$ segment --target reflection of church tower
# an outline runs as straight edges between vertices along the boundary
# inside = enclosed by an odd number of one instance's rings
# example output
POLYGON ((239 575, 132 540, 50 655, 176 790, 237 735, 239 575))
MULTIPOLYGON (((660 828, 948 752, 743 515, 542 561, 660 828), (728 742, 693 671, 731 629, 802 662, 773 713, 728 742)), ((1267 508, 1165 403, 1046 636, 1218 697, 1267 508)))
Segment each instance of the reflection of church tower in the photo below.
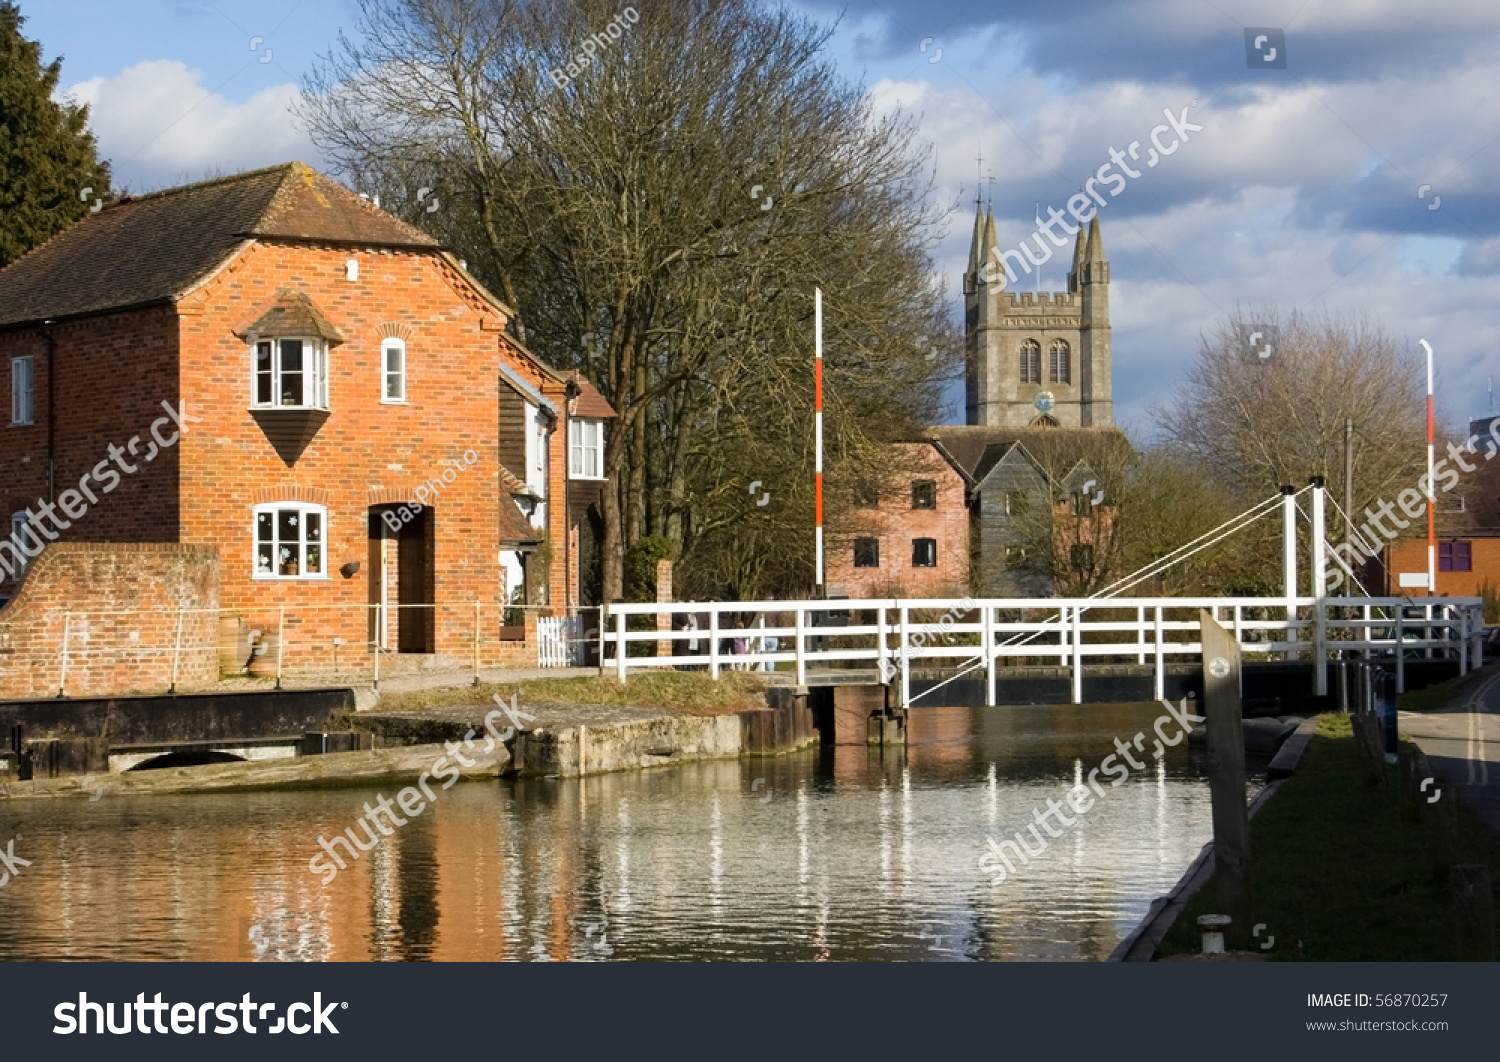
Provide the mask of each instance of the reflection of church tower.
POLYGON ((1006 268, 1019 280, 1050 259, 1054 249, 1040 232, 1016 249, 999 252, 992 213, 977 211, 970 257, 964 280, 966 344, 966 424, 1020 428, 1036 424, 1075 427, 1112 426, 1111 356, 1108 305, 1109 264, 1105 258, 1097 215, 1090 222, 1086 233, 1079 228, 1066 293, 1008 292, 1006 268))

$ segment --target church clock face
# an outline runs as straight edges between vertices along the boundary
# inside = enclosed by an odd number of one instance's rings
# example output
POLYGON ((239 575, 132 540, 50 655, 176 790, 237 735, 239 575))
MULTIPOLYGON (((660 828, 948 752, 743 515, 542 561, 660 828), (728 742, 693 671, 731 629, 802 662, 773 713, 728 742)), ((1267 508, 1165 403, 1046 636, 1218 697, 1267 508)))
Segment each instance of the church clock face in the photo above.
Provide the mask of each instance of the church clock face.
POLYGON ((1055 403, 1054 396, 1048 391, 1041 391, 1035 396, 1034 406, 1040 414, 1048 414, 1053 410, 1055 403))

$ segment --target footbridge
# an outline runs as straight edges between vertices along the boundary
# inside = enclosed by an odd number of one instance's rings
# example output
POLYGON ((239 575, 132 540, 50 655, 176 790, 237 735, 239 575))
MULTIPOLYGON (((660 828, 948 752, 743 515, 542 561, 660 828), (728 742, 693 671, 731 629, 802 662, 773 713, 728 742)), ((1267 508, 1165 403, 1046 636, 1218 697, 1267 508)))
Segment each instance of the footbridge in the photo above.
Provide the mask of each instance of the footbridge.
POLYGON ((985 705, 995 705, 1000 684, 1025 672, 1065 678, 1071 703, 1122 699, 1120 678, 1135 678, 1140 695, 1169 696, 1169 677, 1201 668, 1200 621, 1205 611, 1235 634, 1249 674, 1259 665, 1310 672, 1307 693, 1326 697, 1335 660, 1357 657, 1387 662, 1404 691, 1409 669, 1431 672, 1438 661, 1461 675, 1483 663, 1482 599, 1432 596, 1330 596, 1329 585, 1360 589, 1355 573, 1328 544, 1324 533, 1324 484, 1316 478, 1300 491, 1289 488, 1088 598, 843 599, 790 601, 623 603, 608 605, 599 633, 601 668, 624 680, 633 672, 662 667, 703 669, 716 678, 726 670, 756 669, 794 676, 797 685, 864 683, 885 685, 892 705, 907 708, 957 680, 982 680, 985 705), (1284 594, 1272 597, 1135 597, 1130 592, 1155 576, 1279 510, 1283 518, 1284 594), (1297 535, 1303 519, 1312 545, 1305 574, 1298 569, 1297 535), (1342 570, 1329 573, 1330 558, 1342 570))

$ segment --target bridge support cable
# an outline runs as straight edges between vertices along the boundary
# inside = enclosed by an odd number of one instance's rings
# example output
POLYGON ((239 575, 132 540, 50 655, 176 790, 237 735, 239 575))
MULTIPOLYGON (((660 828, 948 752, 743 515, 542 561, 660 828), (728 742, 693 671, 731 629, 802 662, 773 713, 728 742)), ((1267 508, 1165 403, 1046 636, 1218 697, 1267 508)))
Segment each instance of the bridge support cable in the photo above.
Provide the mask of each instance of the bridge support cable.
MULTIPOLYGON (((1278 492, 1199 536, 1090 596, 1089 600, 1112 600, 1126 591, 1232 536, 1279 508, 1283 495, 1278 492)), ((981 653, 960 663, 958 671, 908 700, 904 688, 902 703, 907 706, 981 667, 990 672, 999 650, 1024 645, 1045 634, 1051 633, 1050 626, 1055 621, 1060 638, 1068 634, 1067 609, 1060 609, 1056 616, 1048 617, 1037 630, 1025 635, 1016 635, 996 645, 986 645, 981 653)), ((903 687, 909 686, 908 670, 903 671, 903 687)), ((1081 647, 1074 646, 1075 659, 1081 661, 1081 647)), ((1076 610, 1080 621, 1083 607, 1076 610)), ((981 625, 988 631, 990 624, 986 622, 981 625)), ((903 657, 905 657, 905 641, 903 637, 903 657)), ((988 611, 991 606, 980 605, 988 611)))

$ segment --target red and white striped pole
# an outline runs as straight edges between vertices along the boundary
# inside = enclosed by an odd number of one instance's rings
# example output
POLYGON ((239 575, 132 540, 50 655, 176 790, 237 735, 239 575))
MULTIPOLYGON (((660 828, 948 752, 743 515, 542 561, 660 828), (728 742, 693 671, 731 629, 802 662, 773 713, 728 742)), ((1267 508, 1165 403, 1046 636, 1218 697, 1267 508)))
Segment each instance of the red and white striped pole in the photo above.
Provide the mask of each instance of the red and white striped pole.
POLYGON ((1434 409, 1433 350, 1423 338, 1420 342, 1426 353, 1427 385, 1427 480, 1428 524, 1428 597, 1436 596, 1435 486, 1433 482, 1434 468, 1434 409))
POLYGON ((816 586, 820 589, 824 586, 823 492, 823 412, 822 296, 820 288, 815 288, 815 529, 816 546, 815 575, 816 586))

